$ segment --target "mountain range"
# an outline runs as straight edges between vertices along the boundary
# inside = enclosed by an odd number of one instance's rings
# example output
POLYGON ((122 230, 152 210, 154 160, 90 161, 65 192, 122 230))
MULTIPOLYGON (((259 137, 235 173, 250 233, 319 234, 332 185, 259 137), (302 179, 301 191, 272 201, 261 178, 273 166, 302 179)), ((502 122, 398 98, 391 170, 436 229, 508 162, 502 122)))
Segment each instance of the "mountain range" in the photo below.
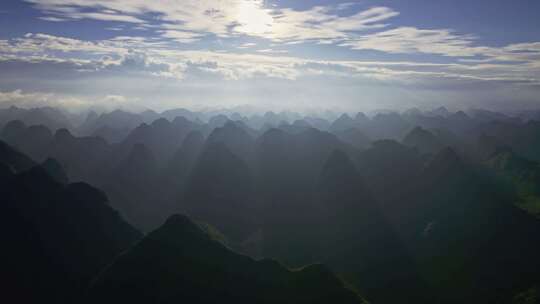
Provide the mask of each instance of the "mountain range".
POLYGON ((2 226, 7 235, 1 261, 9 277, 8 294, 24 302, 87 303, 105 302, 166 303, 400 303, 534 303, 540 274, 540 123, 533 112, 510 115, 483 110, 456 111, 440 108, 429 111, 382 112, 370 116, 363 113, 305 115, 289 112, 248 115, 228 111, 201 112, 178 109, 165 111, 89 113, 84 118, 53 108, 23 109, 13 108, 0 110, 0 187, 2 226))

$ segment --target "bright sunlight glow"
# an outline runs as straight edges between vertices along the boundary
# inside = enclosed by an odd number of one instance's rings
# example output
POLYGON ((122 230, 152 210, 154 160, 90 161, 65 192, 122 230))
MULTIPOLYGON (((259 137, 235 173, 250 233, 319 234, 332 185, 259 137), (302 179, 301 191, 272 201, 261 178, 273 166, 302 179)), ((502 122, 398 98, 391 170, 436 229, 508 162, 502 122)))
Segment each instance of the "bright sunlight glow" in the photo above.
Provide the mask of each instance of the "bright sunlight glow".
POLYGON ((263 1, 241 1, 239 4, 237 14, 237 20, 239 25, 236 29, 237 31, 248 34, 261 34, 268 33, 271 29, 273 22, 273 18, 269 12, 269 11, 265 9, 263 1))

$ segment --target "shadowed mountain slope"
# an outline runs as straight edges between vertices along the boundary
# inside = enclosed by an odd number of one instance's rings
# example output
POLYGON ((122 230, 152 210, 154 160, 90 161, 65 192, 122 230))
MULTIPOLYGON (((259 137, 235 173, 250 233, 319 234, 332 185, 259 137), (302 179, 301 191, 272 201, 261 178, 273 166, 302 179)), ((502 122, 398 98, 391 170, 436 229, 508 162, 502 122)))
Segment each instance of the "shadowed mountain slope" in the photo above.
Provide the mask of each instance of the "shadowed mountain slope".
POLYGON ((21 303, 64 303, 77 302, 91 279, 106 265, 140 238, 141 234, 124 221, 107 203, 107 199, 102 192, 84 183, 70 184, 66 186, 57 182, 41 167, 35 167, 17 174, 8 171, 3 167, 0 174, 3 180, 0 189, 0 229, 5 232, 0 261, 3 275, 9 279, 4 281, 4 299, 16 299, 21 303))
POLYGON ((424 153, 435 153, 443 148, 443 143, 432 133, 420 127, 416 127, 409 133, 407 135, 403 140, 403 144, 407 146, 414 147, 418 149, 424 153))
POLYGON ((182 199, 180 208, 195 218, 210 223, 233 239, 242 240, 255 229, 254 214, 254 206, 252 200, 254 192, 253 177, 251 170, 241 158, 234 154, 222 143, 211 143, 204 148, 187 182, 185 192, 182 199))
POLYGON ((322 266, 314 265, 295 271, 288 270, 276 262, 270 260, 256 261, 233 252, 215 240, 195 223, 185 216, 175 215, 169 218, 163 226, 150 234, 131 250, 122 256, 102 273, 90 290, 89 299, 91 303, 116 303, 120 302, 137 303, 188 303, 192 304, 205 303, 308 303, 313 304, 322 303, 361 303, 360 298, 351 291, 344 288, 343 283, 322 266))

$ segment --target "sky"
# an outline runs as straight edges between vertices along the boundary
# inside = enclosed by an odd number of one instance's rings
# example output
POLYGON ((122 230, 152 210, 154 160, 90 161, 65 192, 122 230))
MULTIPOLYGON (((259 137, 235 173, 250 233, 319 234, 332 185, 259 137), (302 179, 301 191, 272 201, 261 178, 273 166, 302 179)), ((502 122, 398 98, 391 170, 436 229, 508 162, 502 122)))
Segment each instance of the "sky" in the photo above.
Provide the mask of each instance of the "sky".
POLYGON ((447 107, 451 109, 483 108, 504 111, 540 108, 540 1, 534 0, 359 0, 355 1, 323 0, 85 0, 2 0, 0 4, 0 107, 15 105, 20 107, 57 106, 76 111, 90 108, 156 110, 183 107, 195 109, 231 108, 246 105, 263 109, 287 110, 330 109, 340 111, 447 107))

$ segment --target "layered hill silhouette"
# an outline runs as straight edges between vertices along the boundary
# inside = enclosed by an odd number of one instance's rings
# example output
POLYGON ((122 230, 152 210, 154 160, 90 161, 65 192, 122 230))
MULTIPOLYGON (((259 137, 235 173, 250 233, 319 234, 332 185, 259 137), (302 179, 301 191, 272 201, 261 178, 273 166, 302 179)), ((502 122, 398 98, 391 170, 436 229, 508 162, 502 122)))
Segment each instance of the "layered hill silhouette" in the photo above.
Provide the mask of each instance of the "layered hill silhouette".
POLYGON ((519 199, 516 205, 536 216, 540 216, 540 164, 522 157, 518 155, 509 148, 500 147, 486 160, 487 165, 496 171, 499 175, 516 193, 519 199))
POLYGON ((438 139, 435 135, 428 131, 420 127, 415 127, 403 140, 403 144, 408 146, 415 147, 422 152, 427 153, 435 153, 441 150, 444 146, 440 139, 438 139))
POLYGON ((246 162, 231 152, 224 143, 208 143, 201 153, 186 184, 186 188, 183 198, 185 212, 198 219, 207 221, 233 239, 242 240, 255 229, 254 206, 253 202, 254 196, 254 189, 252 173, 246 162))
POLYGON ((55 108, 49 107, 34 108, 28 109, 13 106, 6 109, 0 109, 0 125, 4 125, 10 121, 17 120, 22 121, 29 125, 43 125, 54 130, 61 128, 73 127, 67 114, 67 113, 55 108))
POLYGON ((89 290, 89 303, 112 303, 122 302, 137 303, 296 303, 362 303, 361 297, 345 288, 342 282, 323 266, 313 265, 292 271, 287 269, 275 261, 269 260, 256 261, 250 258, 235 253, 217 241, 197 224, 184 215, 173 215, 158 229, 151 233, 132 249, 120 257, 100 275, 89 290))
POLYGON ((143 235, 124 221, 118 213, 108 205, 106 196, 101 191, 83 183, 62 184, 56 180, 61 174, 58 167, 54 167, 51 160, 42 165, 36 165, 28 168, 29 160, 22 157, 20 153, 1 142, 3 155, 13 155, 2 159, 0 166, 0 176, 1 182, 0 195, 2 199, 0 220, 2 231, 6 232, 1 258, 3 274, 8 280, 4 281, 4 297, 27 303, 48 302, 64 303, 75 302, 82 296, 88 284, 99 271, 119 254, 130 247, 143 235), (55 174, 52 176, 47 173, 54 170, 55 174))
POLYGON ((13 229, 3 252, 5 274, 11 277, 9 285, 11 294, 26 302, 46 301, 63 302, 97 301, 111 304, 118 301, 168 303, 178 301, 193 303, 210 303, 218 300, 223 303, 325 303, 336 300, 342 303, 362 303, 361 298, 352 291, 345 288, 342 282, 323 266, 315 265, 292 271, 272 260, 256 261, 233 252, 215 239, 215 232, 181 215, 171 216, 162 227, 150 234, 134 247, 129 249, 142 235, 124 221, 107 203, 107 199, 102 192, 86 184, 78 183, 64 185, 55 179, 62 175, 58 163, 52 159, 47 160, 45 169, 2 142, 2 161, 0 173, 2 184, 2 224, 5 229, 13 229), (93 281, 90 291, 86 291, 86 286, 93 281), (124 284, 134 284, 126 290, 124 284), (123 277, 130 282, 120 283, 123 277), (126 263, 136 263, 124 268, 126 263), (111 282, 109 276, 114 276, 111 282))
POLYGON ((236 110, 191 111, 186 109, 133 113, 125 111, 75 114, 48 108, 30 110, 13 108, 0 110, 0 190, 1 225, 8 241, 1 265, 12 279, 7 288, 23 302, 81 303, 87 295, 96 303, 124 298, 139 302, 176 302, 210 303, 219 297, 228 302, 345 303, 358 300, 355 293, 372 303, 522 303, 534 298, 540 279, 540 224, 539 117, 537 111, 510 115, 479 109, 460 111, 438 108, 431 111, 412 109, 403 112, 345 113, 324 112, 307 114, 288 112, 247 113, 236 110))
MULTIPOLYGON (((513 196, 499 187, 498 183, 484 175, 485 173, 468 164, 450 148, 445 148, 430 161, 423 172, 419 188, 404 200, 416 200, 417 204, 409 206, 409 213, 413 216, 408 218, 411 230, 409 244, 422 263, 421 267, 429 281, 439 293, 446 293, 453 289, 455 293, 450 297, 457 301, 492 301, 503 299, 509 300, 514 292, 534 280, 534 274, 540 265, 533 257, 540 251, 537 232, 540 222, 513 204, 513 196)), ((406 233, 407 229, 403 226, 402 231, 406 233)))

